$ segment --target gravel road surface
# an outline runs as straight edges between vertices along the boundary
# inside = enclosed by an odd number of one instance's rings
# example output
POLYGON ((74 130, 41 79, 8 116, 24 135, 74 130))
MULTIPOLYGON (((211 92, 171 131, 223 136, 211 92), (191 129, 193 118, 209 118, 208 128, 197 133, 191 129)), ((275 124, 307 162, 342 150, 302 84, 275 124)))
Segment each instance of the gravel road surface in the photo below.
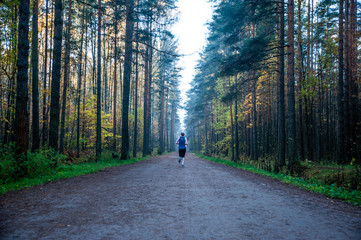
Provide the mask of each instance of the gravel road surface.
POLYGON ((0 196, 0 239, 212 239, 343 239, 361 239, 361 209, 340 201, 329 199, 321 195, 304 191, 295 187, 275 181, 269 178, 200 159, 192 154, 187 153, 184 169, 179 166, 176 152, 168 155, 155 157, 135 164, 107 169, 101 172, 71 179, 64 180, 6 194, 0 196))

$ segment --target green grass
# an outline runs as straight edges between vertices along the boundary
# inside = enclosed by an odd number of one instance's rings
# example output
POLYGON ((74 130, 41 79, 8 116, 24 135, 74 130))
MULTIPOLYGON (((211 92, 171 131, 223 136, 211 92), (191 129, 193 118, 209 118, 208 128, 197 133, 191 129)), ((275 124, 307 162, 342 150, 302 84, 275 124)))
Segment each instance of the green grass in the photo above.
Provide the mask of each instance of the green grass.
POLYGON ((106 152, 102 157, 101 161, 97 162, 91 162, 76 164, 59 164, 57 168, 52 172, 52 174, 29 179, 30 178, 25 178, 12 182, 0 185, 0 195, 10 191, 18 190, 58 180, 65 179, 88 174, 98 172, 106 168, 131 164, 150 158, 149 157, 137 158, 126 160, 112 159, 111 153, 106 152))
POLYGON ((214 158, 206 156, 199 154, 194 154, 201 158, 218 163, 237 168, 256 173, 262 175, 268 176, 283 182, 288 183, 306 190, 322 194, 329 197, 342 200, 353 204, 357 206, 361 207, 361 191, 356 190, 350 191, 347 190, 342 187, 338 187, 334 184, 330 185, 320 183, 316 180, 307 180, 299 177, 295 177, 281 173, 270 172, 260 169, 248 164, 239 163, 235 163, 231 161, 227 160, 214 158))

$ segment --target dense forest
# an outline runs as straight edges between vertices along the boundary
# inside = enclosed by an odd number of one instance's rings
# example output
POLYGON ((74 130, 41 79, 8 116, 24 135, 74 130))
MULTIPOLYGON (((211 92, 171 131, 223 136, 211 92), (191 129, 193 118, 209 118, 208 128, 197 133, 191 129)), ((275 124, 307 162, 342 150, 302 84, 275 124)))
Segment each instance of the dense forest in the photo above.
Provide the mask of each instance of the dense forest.
MULTIPOLYGON (((175 133, 179 132, 181 123, 177 112, 181 104, 179 84, 181 80, 180 55, 177 40, 171 30, 179 15, 175 0, 63 0, 5 0, 0 5, 0 131, 1 149, 13 148, 17 157, 47 149, 68 155, 94 155, 99 159, 103 150, 111 151, 123 159, 175 150, 175 133)), ((185 124, 190 149, 211 156, 222 156, 238 163, 248 159, 264 164, 268 170, 295 172, 302 162, 321 162, 354 165, 361 165, 361 115, 360 72, 361 53, 360 16, 361 4, 355 0, 315 0, 280 1, 261 0, 213 1, 214 14, 210 22, 207 43, 201 53, 188 95, 185 124)))
POLYGON ((61 153, 77 155, 86 154, 93 154, 99 157, 103 149, 120 153, 122 160, 142 154, 147 155, 155 151, 161 153, 174 150, 174 132, 178 131, 179 119, 176 113, 179 100, 178 82, 180 77, 178 63, 177 41, 170 30, 177 19, 177 11, 174 0, 155 1, 151 0, 56 0, 52 1, 46 0, 4 0, 0 5, 0 135, 2 147, 15 142, 17 154, 21 154, 51 148, 61 153))
POLYGON ((278 171, 285 168, 292 173, 303 162, 307 161, 357 165, 361 164, 361 125, 360 64, 361 60, 360 37, 360 14, 361 4, 355 0, 306 0, 289 1, 252 0, 230 1, 215 1, 215 11, 209 26, 210 31, 207 44, 201 54, 189 94, 188 115, 186 121, 188 136, 192 149, 203 152, 207 155, 227 157, 235 161, 242 161, 246 159, 262 162, 272 171, 278 171))

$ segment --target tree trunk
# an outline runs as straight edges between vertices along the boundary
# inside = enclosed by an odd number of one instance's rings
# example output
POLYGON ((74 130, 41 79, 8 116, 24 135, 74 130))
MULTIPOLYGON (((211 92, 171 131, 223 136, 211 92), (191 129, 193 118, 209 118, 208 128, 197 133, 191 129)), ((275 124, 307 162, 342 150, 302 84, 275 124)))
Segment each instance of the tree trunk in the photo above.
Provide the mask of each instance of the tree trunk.
POLYGON ((284 91, 285 93, 284 86, 284 44, 285 46, 284 37, 284 2, 282 1, 278 3, 279 21, 279 38, 278 61, 278 92, 279 90, 278 97, 279 107, 278 120, 279 129, 278 132, 278 156, 277 161, 278 161, 275 165, 275 171, 278 172, 280 167, 285 166, 286 162, 285 161, 286 136, 285 125, 285 100, 284 91))
POLYGON ((129 103, 129 99, 130 83, 132 68, 132 50, 133 28, 133 18, 134 6, 133 0, 126 0, 126 22, 125 45, 124 69, 123 78, 123 84, 122 119, 122 144, 121 159, 129 159, 129 132, 128 125, 129 103))
POLYGON ((33 93, 32 102, 33 106, 32 111, 33 109, 32 118, 32 151, 38 150, 40 146, 39 123, 39 85, 38 54, 38 0, 34 0, 33 7, 33 27, 32 32, 33 30, 32 37, 32 71, 33 69, 32 76, 32 95, 33 93))
MULTIPOLYGON (((14 90, 15 81, 14 77, 10 77, 8 82, 9 88, 7 99, 8 99, 6 117, 7 121, 5 121, 4 134, 3 143, 6 144, 9 142, 9 131, 12 126, 10 124, 12 121, 13 116, 12 111, 12 109, 16 103, 13 101, 15 101, 14 90)), ((17 61, 14 62, 16 62, 15 65, 17 64, 17 61)))
POLYGON ((203 104, 204 110, 203 109, 204 113, 204 126, 205 134, 204 132, 205 138, 205 155, 209 155, 209 146, 208 135, 208 131, 207 116, 208 118, 207 111, 207 102, 205 98, 207 97, 205 96, 204 95, 204 100, 203 104))
POLYGON ((51 92, 50 119, 49 134, 51 137, 49 140, 49 146, 55 150, 58 150, 59 126, 59 120, 60 110, 59 99, 60 95, 59 91, 60 87, 61 65, 61 59, 62 39, 63 25, 62 12, 63 8, 61 0, 55 0, 55 6, 54 29, 54 38, 53 61, 52 73, 51 92))
MULTIPOLYGON (((14 123, 13 118, 14 120, 15 114, 14 116, 13 110, 16 104, 15 101, 16 99, 14 85, 15 87, 16 76, 15 74, 17 70, 17 58, 15 53, 14 56, 9 65, 12 70, 11 76, 8 76, 8 81, 7 102, 6 119, 4 129, 3 144, 7 144, 9 141, 9 133, 11 133, 10 129, 13 127, 12 123, 14 123)), ((11 38, 12 40, 9 44, 9 50, 14 53, 16 52, 18 42, 13 40, 17 39, 18 21, 18 4, 13 4, 13 7, 11 7, 11 11, 12 15, 11 20, 11 38)), ((15 136, 10 135, 13 141, 15 136)))
POLYGON ((358 70, 357 59, 357 15, 357 0, 351 0, 350 9, 351 14, 350 21, 350 44, 351 52, 350 61, 351 69, 350 73, 351 77, 350 79, 351 101, 351 124, 352 134, 351 138, 352 146, 351 144, 352 157, 356 159, 359 164, 361 164, 360 150, 361 142, 361 136, 359 123, 360 115, 359 108, 360 110, 360 103, 358 98, 359 94, 359 91, 357 83, 357 74, 358 70))
POLYGON ((154 144, 154 139, 152 139, 152 136, 155 136, 155 132, 153 132, 154 126, 152 125, 152 121, 154 118, 154 112, 152 111, 152 107, 156 108, 155 107, 155 104, 151 104, 154 100, 154 96, 152 100, 152 90, 151 92, 152 86, 152 73, 153 53, 153 39, 152 34, 153 36, 152 29, 152 20, 153 16, 150 17, 149 28, 149 36, 150 36, 148 45, 151 46, 148 48, 149 54, 149 72, 148 70, 149 78, 149 84, 148 88, 149 90, 148 101, 147 103, 148 107, 147 107, 149 111, 147 123, 149 125, 148 128, 148 139, 149 145, 148 154, 150 154, 153 152, 154 144))
MULTIPOLYGON (((134 125, 133 144, 133 157, 136 158, 137 152, 137 147, 138 127, 138 83, 139 79, 138 62, 139 43, 138 40, 140 39, 136 39, 136 47, 135 52, 136 50, 135 65, 135 87, 134 85, 135 91, 134 111, 134 125)), ((137 19, 136 29, 137 35, 138 37, 139 25, 139 20, 137 19)))
POLYGON ((164 78, 163 74, 161 74, 160 79, 161 83, 160 84, 160 96, 161 100, 160 101, 160 120, 159 133, 159 137, 160 143, 158 153, 161 154, 164 152, 164 139, 163 135, 164 125, 164 78))
POLYGON ((176 105, 175 101, 172 101, 172 105, 171 122, 170 137, 171 145, 171 151, 174 151, 175 149, 174 145, 175 139, 175 134, 174 136, 175 130, 175 117, 176 109, 176 105))
POLYGON ((253 148, 252 146, 253 151, 252 158, 253 156, 253 160, 257 161, 258 159, 258 135, 257 130, 258 126, 257 117, 257 103, 256 105, 257 99, 256 91, 257 87, 257 81, 256 74, 253 70, 252 77, 254 82, 253 83, 253 93, 252 100, 253 124, 253 138, 252 142, 253 148))
POLYGON ((145 63, 145 76, 144 103, 144 124, 143 151, 143 156, 150 154, 150 145, 151 123, 151 51, 150 47, 152 42, 151 31, 151 18, 149 15, 147 25, 147 31, 149 39, 148 39, 146 48, 145 53, 144 61, 145 63))
POLYGON ((344 89, 343 82, 343 73, 344 69, 343 60, 344 62, 343 55, 343 0, 339 0, 339 35, 338 58, 338 68, 339 72, 338 77, 338 93, 337 97, 338 113, 338 136, 337 143, 338 151, 337 157, 338 155, 338 163, 344 163, 343 158, 344 160, 344 104, 343 87, 344 89))
POLYGON ((349 19, 349 1, 351 0, 345 0, 345 30, 344 53, 345 51, 344 57, 344 61, 345 65, 344 72, 345 76, 344 77, 344 135, 344 142, 345 140, 344 147, 344 161, 345 163, 350 161, 350 147, 352 143, 350 141, 351 132, 350 125, 350 68, 350 45, 349 40, 350 42, 349 19))
POLYGON ((293 165, 297 159, 297 155, 295 137, 295 97, 294 88, 295 84, 294 69, 294 0, 288 0, 288 54, 287 58, 288 62, 287 68, 288 88, 288 132, 288 161, 289 159, 288 166, 289 170, 293 173, 293 165))
POLYGON ((80 115, 81 95, 82 75, 82 68, 83 60, 82 62, 83 52, 83 44, 84 32, 85 10, 85 6, 84 4, 82 14, 81 33, 80 45, 79 54, 78 76, 77 96, 77 134, 76 139, 77 153, 78 157, 80 153, 80 115))
POLYGON ((237 74, 234 75, 235 83, 235 90, 236 94, 235 101, 235 114, 234 112, 235 118, 235 137, 235 161, 238 162, 239 160, 239 146, 238 129, 238 101, 237 94, 238 96, 237 87, 237 74))
POLYGON ((96 95, 96 64, 97 60, 96 53, 96 46, 95 48, 96 42, 95 44, 96 40, 95 31, 94 32, 92 28, 91 32, 91 36, 92 50, 92 57, 93 61, 92 70, 92 83, 93 95, 96 95))
MULTIPOLYGON (((235 163, 234 146, 234 131, 233 116, 233 112, 232 110, 233 106, 231 102, 230 107, 230 112, 231 128, 231 161, 234 161, 235 163)), ((231 88, 231 76, 229 76, 228 79, 229 87, 230 91, 232 91, 231 88)))
POLYGON ((47 86, 47 70, 48 50, 48 0, 46 0, 46 5, 45 24, 45 48, 44 65, 43 94, 43 115, 42 120, 43 124, 42 131, 42 145, 46 145, 47 143, 48 130, 47 127, 47 90, 46 92, 47 86))
POLYGON ((101 0, 98 0, 98 32, 97 39, 98 37, 97 48, 97 61, 98 59, 97 66, 97 111, 96 116, 97 120, 96 127, 96 157, 99 162, 101 155, 101 102, 101 0))
POLYGON ((117 60, 118 62, 117 55, 117 50, 118 52, 117 45, 118 25, 118 21, 117 16, 118 12, 117 9, 117 5, 115 1, 114 20, 114 80, 113 85, 114 83, 113 90, 113 150, 116 151, 116 144, 117 146, 116 137, 116 128, 117 120, 116 116, 117 112, 117 60))
POLYGON ((15 119, 14 127, 15 139, 16 144, 18 147, 17 154, 27 153, 29 141, 28 138, 28 113, 27 109, 28 93, 28 69, 29 41, 28 37, 29 27, 29 13, 30 15, 29 4, 30 6, 29 0, 21 0, 19 6, 18 45, 17 70, 18 69, 17 77, 17 81, 15 119))
POLYGON ((307 9, 308 9, 307 18, 307 54, 306 65, 307 63, 306 73, 307 77, 306 75, 307 80, 309 78, 310 68, 310 57, 311 59, 310 52, 310 37, 311 19, 311 6, 310 4, 311 0, 308 0, 308 4, 307 9))
POLYGON ((148 89, 149 83, 149 73, 148 75, 149 67, 149 62, 148 47, 146 47, 144 57, 144 65, 145 63, 144 72, 144 104, 143 111, 144 109, 143 118, 143 157, 144 157, 148 154, 149 148, 149 142, 148 129, 149 127, 147 123, 149 111, 147 107, 148 105, 148 98, 150 90, 148 89))
POLYGON ((66 105, 67 103, 67 89, 69 80, 70 62, 70 49, 71 29, 71 24, 72 18, 71 20, 72 8, 72 0, 69 0, 69 10, 68 15, 67 32, 65 37, 66 39, 64 62, 64 70, 63 87, 62 108, 61 121, 60 142, 60 147, 59 152, 63 154, 64 146, 65 126, 66 105))
MULTIPOLYGON (((84 69, 83 94, 83 115, 85 112, 86 94, 86 90, 87 64, 87 57, 88 51, 85 51, 84 62, 84 69)), ((86 12, 85 15, 86 13, 85 36, 85 49, 88 49, 88 28, 86 27, 89 20, 88 17, 88 10, 86 6, 85 8, 86 12)), ((83 118, 82 125, 82 138, 85 139, 85 121, 83 118)), ((85 142, 83 142, 82 147, 83 150, 85 150, 85 142)))
POLYGON ((169 88, 167 88, 165 103, 165 124, 164 131, 165 145, 165 149, 169 152, 170 152, 169 145, 169 136, 168 131, 169 127, 168 114, 169 98, 169 88))
POLYGON ((314 0, 312 0, 311 3, 311 12, 310 33, 310 43, 309 41, 310 47, 310 74, 314 74, 314 40, 314 33, 313 35, 314 27, 314 22, 313 24, 314 18, 314 0))
MULTIPOLYGON (((108 100, 107 102, 108 94, 108 90, 107 92, 108 85, 107 68, 107 62, 106 47, 106 41, 104 36, 103 41, 103 79, 104 83, 103 90, 104 88, 103 97, 103 105, 104 113, 107 114, 108 112, 108 100)), ((104 34, 106 30, 106 29, 105 25, 104 23, 103 28, 104 34)), ((109 48, 109 43, 108 45, 108 50, 109 48)))
POLYGON ((298 49, 298 75, 299 95, 298 99, 299 123, 299 139, 300 159, 302 162, 305 158, 304 148, 304 144, 303 131, 304 133, 303 126, 303 109, 302 96, 300 96, 302 90, 303 78, 303 74, 302 69, 303 71, 302 52, 302 36, 301 29, 302 25, 301 18, 301 10, 302 0, 298 0, 298 15, 297 13, 298 21, 298 31, 297 38, 298 36, 297 42, 298 46, 297 51, 298 49))

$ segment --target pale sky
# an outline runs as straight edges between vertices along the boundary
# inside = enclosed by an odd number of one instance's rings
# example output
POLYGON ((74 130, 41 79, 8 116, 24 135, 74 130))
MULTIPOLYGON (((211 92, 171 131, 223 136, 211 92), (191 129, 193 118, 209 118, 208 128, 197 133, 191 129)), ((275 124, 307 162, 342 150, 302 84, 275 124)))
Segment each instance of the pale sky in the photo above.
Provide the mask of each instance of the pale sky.
MULTIPOLYGON (((182 102, 184 104, 186 100, 186 93, 190 88, 190 83, 193 78, 195 71, 196 62, 199 57, 200 50, 205 46, 208 30, 206 24, 212 18, 212 8, 208 0, 178 0, 177 6, 180 13, 179 17, 179 21, 173 28, 173 32, 176 36, 179 42, 180 54, 187 55, 181 58, 180 65, 183 68, 180 87, 182 102)), ((186 113, 183 109, 178 112, 179 114, 182 126, 181 127, 184 131, 184 117, 186 113)))

